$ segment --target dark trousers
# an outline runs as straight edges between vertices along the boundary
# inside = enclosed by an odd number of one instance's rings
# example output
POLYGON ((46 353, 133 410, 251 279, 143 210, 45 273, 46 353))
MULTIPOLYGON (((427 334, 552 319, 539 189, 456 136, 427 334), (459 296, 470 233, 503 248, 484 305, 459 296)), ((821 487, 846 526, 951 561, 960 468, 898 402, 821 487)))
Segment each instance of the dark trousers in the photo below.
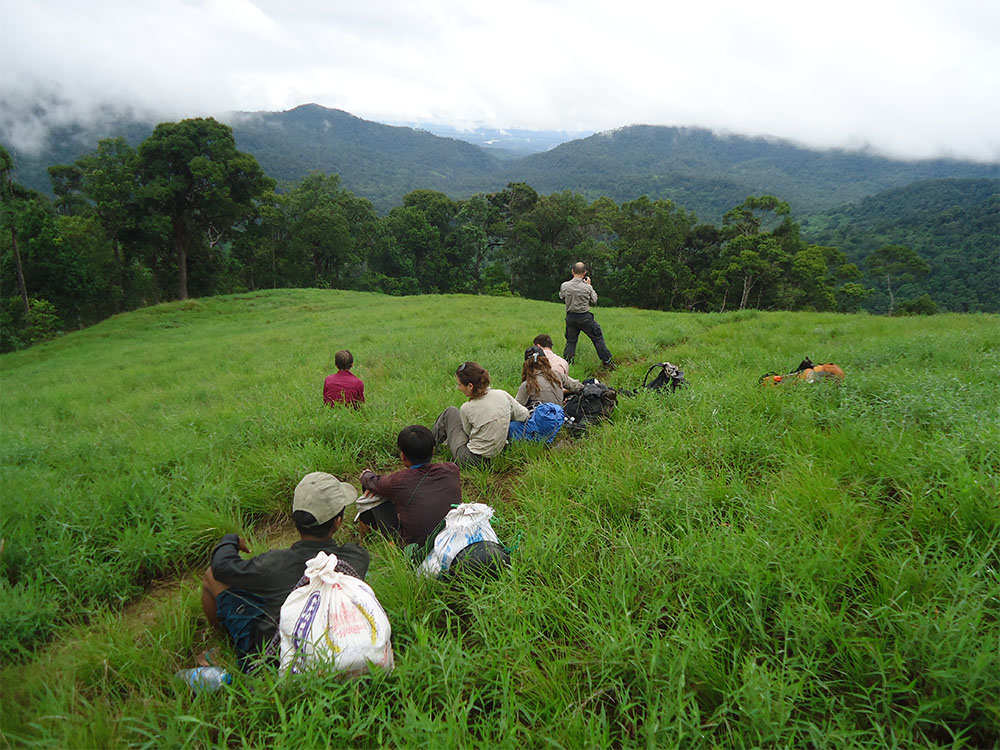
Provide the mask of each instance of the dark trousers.
POLYGON ((390 540, 398 540, 399 522, 398 515, 392 502, 387 501, 360 514, 359 520, 364 523, 370 528, 380 533, 390 540))
POLYGON ((602 363, 611 362, 612 356, 604 340, 603 331, 591 312, 584 313, 566 313, 566 327, 565 331, 566 345, 563 356, 566 360, 572 362, 575 355, 578 338, 581 331, 590 338, 602 363))

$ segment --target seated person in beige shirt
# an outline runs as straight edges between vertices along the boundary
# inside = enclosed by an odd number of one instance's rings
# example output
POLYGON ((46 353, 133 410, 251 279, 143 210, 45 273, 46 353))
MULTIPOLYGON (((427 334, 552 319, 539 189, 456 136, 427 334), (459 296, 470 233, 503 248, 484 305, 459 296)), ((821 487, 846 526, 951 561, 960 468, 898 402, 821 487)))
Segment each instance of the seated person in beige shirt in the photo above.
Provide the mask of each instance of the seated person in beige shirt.
POLYGON ((561 373, 557 373, 551 366, 541 347, 534 346, 526 350, 522 373, 522 382, 515 397, 516 401, 531 410, 540 403, 553 403, 562 406, 565 392, 578 393, 583 387, 581 382, 561 373))
POLYGON ((553 341, 550 335, 546 334, 540 334, 534 338, 533 343, 536 346, 541 347, 549 361, 553 371, 569 376, 569 366, 567 361, 552 350, 553 341))
POLYGON ((456 372, 457 387, 469 400, 459 408, 450 405, 438 418, 432 430, 436 443, 447 442, 455 463, 462 467, 486 463, 506 446, 510 421, 526 421, 529 416, 528 410, 505 391, 490 389, 489 372, 477 363, 468 361, 460 365, 456 372))

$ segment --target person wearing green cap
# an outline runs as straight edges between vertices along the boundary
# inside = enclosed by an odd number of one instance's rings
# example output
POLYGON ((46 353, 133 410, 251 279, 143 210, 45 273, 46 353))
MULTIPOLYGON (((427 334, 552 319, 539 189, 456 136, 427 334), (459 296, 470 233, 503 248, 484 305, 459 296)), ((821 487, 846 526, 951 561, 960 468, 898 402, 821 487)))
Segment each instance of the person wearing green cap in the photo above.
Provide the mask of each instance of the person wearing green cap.
POLYGON ((233 533, 224 535, 211 554, 209 567, 203 575, 202 606, 209 623, 232 639, 242 669, 246 669, 251 660, 276 632, 281 605, 303 576, 306 562, 321 551, 338 556, 337 571, 365 579, 369 565, 369 552, 355 544, 337 545, 332 536, 341 527, 345 508, 355 502, 358 492, 352 485, 324 472, 313 472, 303 478, 294 491, 292 517, 301 538, 288 549, 274 549, 247 559, 241 557, 240 552, 251 553, 243 537, 233 533))

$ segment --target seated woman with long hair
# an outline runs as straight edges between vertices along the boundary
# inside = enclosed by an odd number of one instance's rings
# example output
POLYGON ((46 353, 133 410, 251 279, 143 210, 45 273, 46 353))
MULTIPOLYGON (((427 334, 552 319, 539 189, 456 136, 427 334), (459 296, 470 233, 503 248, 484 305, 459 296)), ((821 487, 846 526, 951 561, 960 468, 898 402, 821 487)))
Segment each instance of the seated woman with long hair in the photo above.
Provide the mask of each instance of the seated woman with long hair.
POLYGON ((564 401, 564 392, 576 393, 581 391, 583 387, 581 382, 561 373, 553 370, 543 349, 537 346, 533 346, 525 351, 525 358, 522 370, 522 382, 515 397, 516 401, 531 410, 540 403, 553 403, 561 406, 564 401))
POLYGON ((447 442, 455 463, 462 467, 485 463, 501 452, 507 443, 508 429, 511 421, 523 421, 529 418, 529 411, 505 391, 490 389, 489 372, 475 362, 465 361, 455 372, 458 389, 469 399, 460 409, 450 405, 436 420, 433 430, 436 443, 447 442))

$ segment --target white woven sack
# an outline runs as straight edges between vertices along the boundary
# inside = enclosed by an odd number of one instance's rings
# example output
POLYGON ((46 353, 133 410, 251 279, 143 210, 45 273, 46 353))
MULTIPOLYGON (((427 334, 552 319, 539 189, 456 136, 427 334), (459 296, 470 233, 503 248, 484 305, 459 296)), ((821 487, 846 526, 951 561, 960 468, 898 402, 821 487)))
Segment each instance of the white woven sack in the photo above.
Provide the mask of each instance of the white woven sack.
POLYGON ((292 591, 282 605, 279 623, 281 647, 281 670, 296 673, 311 669, 332 669, 349 677, 368 673, 370 663, 391 670, 394 666, 390 625, 386 614, 369 585, 359 579, 336 571, 337 557, 321 551, 306 563, 305 573, 310 583, 292 591))
POLYGON ((455 556, 463 549, 471 544, 481 541, 500 542, 489 521, 495 512, 490 506, 481 503, 463 503, 451 510, 445 517, 445 527, 435 538, 434 546, 417 571, 426 577, 437 577, 447 570, 455 556))

